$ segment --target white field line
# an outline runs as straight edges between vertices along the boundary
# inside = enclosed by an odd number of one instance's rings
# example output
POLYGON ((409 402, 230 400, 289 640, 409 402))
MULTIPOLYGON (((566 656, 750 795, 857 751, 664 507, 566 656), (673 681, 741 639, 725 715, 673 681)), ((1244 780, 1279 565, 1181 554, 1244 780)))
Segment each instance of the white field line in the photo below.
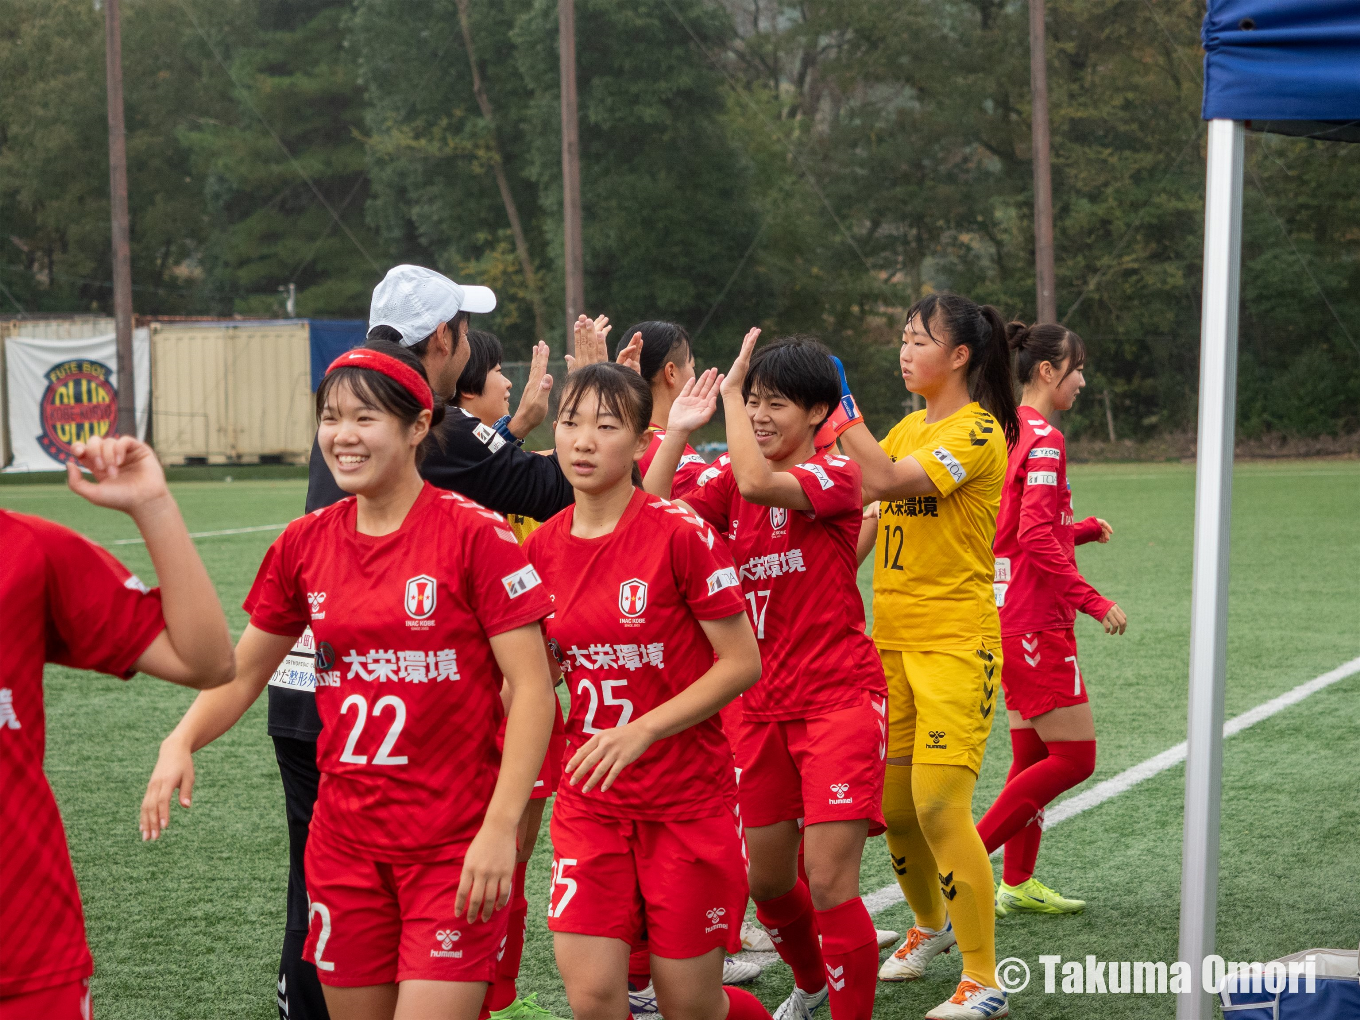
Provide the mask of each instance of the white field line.
MULTIPOLYGON (((277 530, 281 530, 287 527, 287 523, 247 527, 190 533, 189 537, 194 539, 242 534, 277 530)), ((117 546, 139 544, 145 544, 145 540, 140 537, 134 538, 115 540, 100 544, 108 546, 117 546)))
MULTIPOLYGON (((1182 742, 1076 795, 1063 800, 1045 813, 1045 830, 1108 801, 1149 779, 1183 762, 1187 755, 1187 742, 1182 742)), ((1224 738, 1232 736, 1300 702, 1315 693, 1360 671, 1360 658, 1355 658, 1224 723, 1224 738)), ((898 884, 893 883, 864 896, 863 900, 872 915, 904 901, 898 884)), ((1002 854, 999 847, 992 856, 1002 854)))

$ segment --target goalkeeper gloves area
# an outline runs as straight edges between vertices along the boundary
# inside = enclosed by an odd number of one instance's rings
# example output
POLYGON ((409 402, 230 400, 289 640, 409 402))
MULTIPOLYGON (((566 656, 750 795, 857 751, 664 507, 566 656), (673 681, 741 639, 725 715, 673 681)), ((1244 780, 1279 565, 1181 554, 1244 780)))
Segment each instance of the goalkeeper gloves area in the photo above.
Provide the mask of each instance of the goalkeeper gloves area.
POLYGON ((819 452, 832 446, 842 434, 854 425, 863 422, 863 416, 857 406, 847 380, 843 364, 839 358, 833 355, 832 360, 840 377, 841 389, 841 397, 839 403, 828 418, 819 429, 814 439, 814 446, 819 452))

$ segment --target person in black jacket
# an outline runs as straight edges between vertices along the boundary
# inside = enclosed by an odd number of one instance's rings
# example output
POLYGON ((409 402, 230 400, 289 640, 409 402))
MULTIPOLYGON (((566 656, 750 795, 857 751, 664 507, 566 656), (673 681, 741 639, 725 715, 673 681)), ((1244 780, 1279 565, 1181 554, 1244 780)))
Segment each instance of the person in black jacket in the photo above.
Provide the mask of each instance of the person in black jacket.
MULTIPOLYGON (((521 450, 520 443, 547 415, 552 379, 547 373, 548 348, 538 343, 520 407, 507 425, 516 442, 457 407, 449 407, 437 441, 420 466, 420 474, 437 487, 454 490, 497 512, 546 520, 573 502, 573 491, 558 466, 556 454, 544 456, 521 450)), ((287 919, 278 978, 279 1020, 330 1020, 313 964, 301 959, 310 921, 303 866, 308 827, 317 793, 316 741, 321 728, 311 687, 297 684, 298 670, 282 668, 269 685, 268 732, 273 739, 284 789, 290 852, 287 919)), ((419 356, 436 396, 446 401, 455 396, 458 380, 470 356, 467 335, 470 314, 492 312, 497 301, 490 288, 458 284, 431 269, 401 264, 391 269, 373 293, 368 341, 394 341, 419 356)), ((606 358, 607 319, 580 318, 575 325, 576 357, 568 357, 568 370, 606 358)), ((345 498, 314 441, 310 458, 306 513, 345 498)), ((621 350, 619 360, 626 364, 637 359, 640 341, 621 350)))

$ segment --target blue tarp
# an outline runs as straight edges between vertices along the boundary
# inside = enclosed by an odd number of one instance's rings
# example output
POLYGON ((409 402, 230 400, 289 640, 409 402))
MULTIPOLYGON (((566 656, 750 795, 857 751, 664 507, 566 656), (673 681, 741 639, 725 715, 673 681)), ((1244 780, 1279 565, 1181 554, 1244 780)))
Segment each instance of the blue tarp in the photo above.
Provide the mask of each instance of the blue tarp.
POLYGON ((363 344, 369 324, 364 320, 323 320, 309 319, 310 347, 311 389, 315 392, 330 363, 341 354, 363 344))
POLYGON ((1204 119, 1320 121, 1360 121, 1360 3, 1355 0, 1210 0, 1201 35, 1206 52, 1203 115, 1204 119))

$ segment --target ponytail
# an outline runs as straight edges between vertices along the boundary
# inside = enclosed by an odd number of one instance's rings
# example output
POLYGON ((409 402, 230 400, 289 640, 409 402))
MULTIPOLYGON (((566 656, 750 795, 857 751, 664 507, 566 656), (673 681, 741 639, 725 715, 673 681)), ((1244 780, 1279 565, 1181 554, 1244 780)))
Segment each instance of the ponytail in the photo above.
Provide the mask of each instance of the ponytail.
POLYGON ((1047 361, 1059 370, 1066 364, 1062 378, 1084 367, 1086 351, 1082 338, 1062 325, 1054 324, 1037 324, 1026 326, 1020 322, 1010 322, 1006 328, 1008 347, 1015 352, 1015 376, 1021 387, 1030 382, 1037 367, 1047 361))
POLYGON ((961 345, 969 347, 968 386, 970 396, 1001 423, 1008 447, 1014 445, 1019 436, 1019 423, 1006 324, 997 309, 991 305, 980 306, 963 296, 951 293, 940 293, 926 296, 915 303, 907 313, 907 322, 917 317, 927 335, 938 343, 942 340, 932 332, 931 321, 944 328, 945 339, 952 348, 961 345))

